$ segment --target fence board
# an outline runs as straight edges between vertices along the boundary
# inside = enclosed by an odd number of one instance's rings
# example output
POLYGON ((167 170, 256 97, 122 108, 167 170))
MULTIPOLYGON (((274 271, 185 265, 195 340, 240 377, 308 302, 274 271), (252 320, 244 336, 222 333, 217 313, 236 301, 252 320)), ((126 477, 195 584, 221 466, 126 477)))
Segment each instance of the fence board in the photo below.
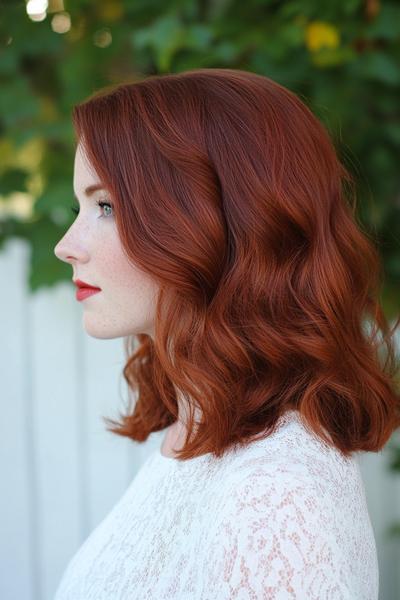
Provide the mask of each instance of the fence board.
POLYGON ((32 458, 32 437, 30 428, 31 406, 31 399, 30 383, 32 374, 29 349, 30 345, 30 327, 26 293, 25 289, 27 256, 28 248, 14 239, 8 242, 0 256, 0 280, 7 283, 2 285, 0 330, 1 348, 2 417, 0 421, 0 438, 1 450, 0 457, 1 477, 0 512, 0 598, 7 600, 39 600, 39 577, 36 560, 37 534, 33 517, 35 506, 35 470, 32 458))

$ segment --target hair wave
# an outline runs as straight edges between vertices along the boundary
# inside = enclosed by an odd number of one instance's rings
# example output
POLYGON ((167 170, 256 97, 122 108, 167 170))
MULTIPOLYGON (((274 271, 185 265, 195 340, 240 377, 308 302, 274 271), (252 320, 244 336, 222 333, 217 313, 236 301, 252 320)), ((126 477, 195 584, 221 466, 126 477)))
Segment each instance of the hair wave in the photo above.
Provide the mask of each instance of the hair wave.
POLYGON ((355 180, 340 162, 325 128, 297 95, 265 76, 235 69, 203 68, 173 74, 152 76, 101 89, 73 108, 73 125, 92 165, 112 196, 117 228, 128 257, 160 284, 160 292, 156 308, 154 340, 145 333, 125 338, 126 363, 122 372, 128 385, 130 406, 119 422, 107 418, 112 432, 142 443, 153 432, 163 429, 178 420, 178 395, 188 406, 186 443, 176 456, 181 461, 210 452, 219 457, 233 444, 242 445, 270 434, 286 409, 298 410, 304 423, 318 436, 347 456, 356 451, 380 451, 400 422, 400 404, 394 336, 399 320, 391 330, 380 303, 384 269, 373 241, 357 221, 355 180))

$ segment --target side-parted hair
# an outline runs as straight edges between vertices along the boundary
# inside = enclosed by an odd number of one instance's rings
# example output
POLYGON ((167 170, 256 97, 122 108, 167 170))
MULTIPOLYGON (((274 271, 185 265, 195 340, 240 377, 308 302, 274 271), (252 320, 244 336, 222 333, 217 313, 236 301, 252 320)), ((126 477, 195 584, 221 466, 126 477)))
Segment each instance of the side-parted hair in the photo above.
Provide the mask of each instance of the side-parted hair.
POLYGON ((101 89, 73 108, 73 122, 77 138, 112 199, 117 230, 129 259, 160 284, 153 337, 144 333, 124 338, 127 361, 122 372, 128 385, 130 406, 119 422, 107 418, 109 431, 141 442, 176 421, 181 397, 188 405, 188 433, 184 447, 177 454, 179 461, 212 452, 218 458, 236 443, 241 446, 274 432, 279 417, 289 409, 297 410, 308 429, 346 456, 358 451, 380 451, 400 423, 400 397, 394 335, 399 319, 391 330, 380 303, 384 269, 372 238, 357 221, 355 181, 339 160, 325 127, 293 92, 264 76, 236 69, 202 68, 179 73, 153 76, 101 89))

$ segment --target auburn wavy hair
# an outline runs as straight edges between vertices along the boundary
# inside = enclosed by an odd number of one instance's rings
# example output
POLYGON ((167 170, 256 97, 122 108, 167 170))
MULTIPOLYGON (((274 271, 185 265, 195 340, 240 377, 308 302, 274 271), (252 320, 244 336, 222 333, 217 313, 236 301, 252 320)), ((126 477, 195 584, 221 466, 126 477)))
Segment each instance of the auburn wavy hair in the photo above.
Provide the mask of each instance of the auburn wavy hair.
POLYGON ((356 213, 355 181, 339 160, 326 129, 297 95, 265 76, 241 70, 221 68, 201 68, 173 74, 153 75, 103 88, 73 108, 72 117, 77 141, 81 141, 89 160, 111 196, 119 236, 130 259, 160 284, 153 335, 140 334, 124 338, 126 362, 122 372, 128 385, 129 406, 119 422, 105 417, 109 431, 142 443, 151 434, 176 422, 181 398, 188 404, 187 434, 184 447, 175 455, 181 461, 208 453, 221 457, 229 447, 265 437, 274 431, 279 417, 290 408, 298 411, 306 428, 347 457, 355 451, 380 451, 400 422, 399 367, 393 338, 399 319, 391 330, 380 302, 384 270, 372 235, 364 231, 356 213))

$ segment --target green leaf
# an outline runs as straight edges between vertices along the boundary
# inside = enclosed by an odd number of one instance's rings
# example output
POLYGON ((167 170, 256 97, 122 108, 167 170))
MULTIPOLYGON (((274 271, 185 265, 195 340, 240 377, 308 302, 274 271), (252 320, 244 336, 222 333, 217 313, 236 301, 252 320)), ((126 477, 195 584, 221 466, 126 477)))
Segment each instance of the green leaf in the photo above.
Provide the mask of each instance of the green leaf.
POLYGON ((202 24, 184 25, 179 17, 175 14, 168 14, 153 22, 152 26, 135 31, 132 37, 133 44, 138 49, 143 49, 147 46, 153 50, 158 67, 161 72, 166 72, 170 70, 172 61, 174 56, 178 50, 186 49, 205 50, 211 42, 213 35, 211 27, 202 24))
POLYGON ((70 181, 61 181, 52 183, 36 200, 34 206, 35 213, 39 215, 46 215, 51 216, 53 222, 63 225, 67 224, 71 216, 70 206, 74 203, 72 185, 70 181))
POLYGON ((132 41, 137 49, 142 49, 148 46, 153 50, 158 69, 162 72, 167 72, 170 68, 171 63, 173 56, 178 49, 182 47, 185 34, 181 21, 176 14, 168 14, 155 20, 150 27, 135 31, 132 37, 132 41))
POLYGON ((17 78, 15 78, 11 81, 3 82, 1 87, 0 102, 0 112, 1 118, 5 126, 10 127, 22 126, 39 115, 40 105, 38 99, 33 93, 26 78, 21 75, 17 78))
POLYGON ((348 47, 344 47, 330 48, 323 47, 317 52, 310 54, 311 60, 317 67, 323 67, 321 68, 341 65, 352 61, 355 57, 355 53, 352 49, 348 47))
POLYGON ((34 291, 39 288, 53 285, 58 281, 71 279, 72 273, 71 266, 57 258, 54 253, 54 248, 65 232, 63 228, 57 227, 46 215, 36 221, 29 229, 29 239, 31 247, 30 262, 30 268, 28 281, 30 290, 34 291))
POLYGON ((400 71, 399 64, 388 54, 381 52, 371 52, 365 54, 361 65, 360 66, 360 74, 365 78, 382 82, 391 85, 400 85, 400 71))
POLYGON ((16 168, 11 168, 6 171, 1 175, 0 180, 0 195, 5 196, 13 192, 26 192, 26 181, 29 174, 28 172, 22 169, 16 168))
POLYGON ((18 67, 18 54, 15 49, 12 43, 6 49, 2 51, 0 63, 0 72, 1 76, 12 76, 15 71, 18 67))
POLYGON ((381 3, 379 12, 375 19, 365 28, 364 37, 367 39, 381 38, 387 40, 398 41, 400 34, 400 6, 395 4, 381 3))

